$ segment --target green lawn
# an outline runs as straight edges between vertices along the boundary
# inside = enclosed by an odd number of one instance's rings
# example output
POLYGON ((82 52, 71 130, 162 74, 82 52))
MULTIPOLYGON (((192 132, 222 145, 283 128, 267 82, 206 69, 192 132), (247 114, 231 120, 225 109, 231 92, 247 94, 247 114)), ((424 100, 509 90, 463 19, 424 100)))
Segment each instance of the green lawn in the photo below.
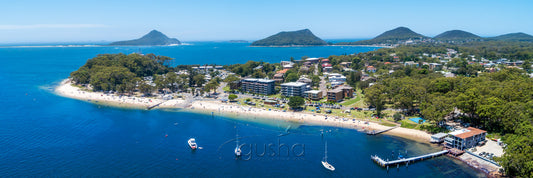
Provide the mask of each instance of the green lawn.
POLYGON ((224 88, 223 86, 223 91, 229 92, 230 91, 230 87, 229 86, 225 86, 224 88))

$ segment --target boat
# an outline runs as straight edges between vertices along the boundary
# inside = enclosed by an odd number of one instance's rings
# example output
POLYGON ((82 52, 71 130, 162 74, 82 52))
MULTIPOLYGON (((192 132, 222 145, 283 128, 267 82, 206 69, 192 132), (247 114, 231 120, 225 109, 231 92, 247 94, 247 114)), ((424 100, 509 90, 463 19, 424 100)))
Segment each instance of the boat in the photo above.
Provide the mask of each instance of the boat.
POLYGON ((188 141, 188 143, 190 147, 192 150, 196 150, 197 149, 197 145, 195 141, 195 138, 190 138, 188 141))
POLYGON ((236 134, 236 146, 234 152, 236 157, 240 157, 242 152, 240 148, 238 137, 238 134, 236 134))
POLYGON ((321 161, 322 165, 327 169, 331 171, 334 171, 335 169, 332 165, 327 162, 327 142, 326 140, 325 147, 325 156, 323 161, 321 161))

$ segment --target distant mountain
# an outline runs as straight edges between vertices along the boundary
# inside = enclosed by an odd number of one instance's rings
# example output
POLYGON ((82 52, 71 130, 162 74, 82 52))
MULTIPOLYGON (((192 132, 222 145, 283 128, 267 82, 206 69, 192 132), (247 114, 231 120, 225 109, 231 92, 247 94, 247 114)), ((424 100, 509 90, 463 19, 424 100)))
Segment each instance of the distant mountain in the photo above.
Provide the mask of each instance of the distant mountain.
POLYGON ((424 36, 413 31, 408 28, 404 27, 399 27, 392 30, 387 31, 370 40, 366 40, 353 42, 344 42, 338 43, 336 44, 343 45, 364 45, 385 44, 396 44, 400 42, 404 42, 410 40, 418 40, 429 39, 428 37, 424 36))
POLYGON ((525 33, 520 32, 518 33, 511 33, 498 36, 494 37, 488 38, 490 40, 507 41, 533 41, 533 36, 530 35, 525 33))
POLYGON ((311 31, 307 29, 297 31, 281 32, 261 40, 256 41, 251 44, 251 46, 284 46, 301 45, 308 46, 327 45, 327 42, 315 36, 311 31))
POLYGON ((469 32, 464 31, 460 30, 451 30, 440 34, 434 37, 435 40, 444 41, 466 41, 479 40, 483 38, 469 32))
POLYGON ((182 43, 177 39, 175 38, 168 38, 167 36, 160 32, 156 30, 153 30, 149 32, 149 33, 138 39, 125 41, 120 41, 111 43, 110 45, 119 46, 131 46, 146 45, 150 46, 167 45, 177 44, 178 45, 182 43))

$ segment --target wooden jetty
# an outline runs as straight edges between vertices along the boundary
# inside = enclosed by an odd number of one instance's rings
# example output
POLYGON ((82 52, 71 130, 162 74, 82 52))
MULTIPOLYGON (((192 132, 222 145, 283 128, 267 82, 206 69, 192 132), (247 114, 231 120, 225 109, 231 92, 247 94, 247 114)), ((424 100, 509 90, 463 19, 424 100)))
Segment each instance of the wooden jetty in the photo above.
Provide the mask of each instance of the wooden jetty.
POLYGON ((367 135, 375 135, 389 131, 396 128, 400 127, 401 126, 396 126, 391 128, 390 128, 376 132, 375 130, 371 131, 369 131, 368 130, 367 135))
POLYGON ((448 153, 448 150, 444 150, 442 151, 441 151, 424 155, 408 158, 404 159, 400 159, 391 161, 386 161, 375 155, 373 155, 372 154, 371 159, 378 164, 383 167, 387 167, 387 169, 389 165, 398 165, 402 163, 406 163, 407 166, 410 162, 413 162, 431 158, 443 155, 444 154, 448 153))
POLYGON ((161 102, 156 104, 155 105, 149 106, 148 105, 147 110, 150 110, 156 107, 157 107, 163 103, 165 102, 161 102))

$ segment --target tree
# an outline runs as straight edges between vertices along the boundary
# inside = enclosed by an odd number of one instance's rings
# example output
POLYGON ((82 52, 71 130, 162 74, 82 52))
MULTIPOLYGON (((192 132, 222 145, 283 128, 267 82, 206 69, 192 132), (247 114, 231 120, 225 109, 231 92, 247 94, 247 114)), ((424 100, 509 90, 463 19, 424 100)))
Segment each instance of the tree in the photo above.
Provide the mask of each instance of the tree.
POLYGON ((153 87, 145 82, 146 81, 141 81, 139 85, 139 91, 145 95, 149 96, 149 94, 150 96, 153 90, 153 87))
POLYGON ((220 84, 217 82, 215 81, 217 80, 212 80, 207 84, 205 85, 205 89, 209 92, 211 92, 211 90, 215 90, 216 93, 216 90, 220 84))
POLYGON ((501 163, 504 168, 505 172, 509 176, 516 177, 533 177, 533 127, 531 122, 526 121, 521 123, 515 134, 509 134, 504 136, 503 140, 506 145, 504 151, 505 153, 501 159, 501 163))
POLYGON ((290 73, 290 75, 289 73, 285 79, 285 82, 294 82, 298 80, 299 78, 297 74, 295 73, 290 73))
POLYGON ((224 82, 228 83, 232 83, 232 82, 240 80, 238 76, 234 74, 227 76, 224 80, 224 82))
POLYGON ((205 82, 205 76, 201 74, 196 74, 198 75, 194 75, 192 79, 193 83, 198 87, 202 86, 205 82))
POLYGON ((400 120, 401 120, 402 117, 400 113, 395 113, 393 116, 393 117, 396 122, 400 120))
POLYGON ((384 86, 380 84, 377 84, 370 87, 365 90, 365 102, 372 106, 373 106, 377 109, 376 110, 378 117, 381 117, 381 112, 384 108, 385 102, 387 98, 385 94, 385 86, 384 86))
POLYGON ((230 94, 228 97, 229 100, 232 101, 233 101, 238 98, 238 96, 234 94, 230 94))
POLYGON ((178 87, 177 88, 178 77, 176 73, 172 72, 168 72, 165 76, 165 77, 164 81, 165 80, 164 84, 165 83, 169 86, 171 91, 174 92, 176 91, 178 87))
POLYGON ((289 100, 288 104, 291 108, 295 109, 301 107, 305 102, 303 98, 299 96, 292 96, 294 97, 290 97, 289 100))

